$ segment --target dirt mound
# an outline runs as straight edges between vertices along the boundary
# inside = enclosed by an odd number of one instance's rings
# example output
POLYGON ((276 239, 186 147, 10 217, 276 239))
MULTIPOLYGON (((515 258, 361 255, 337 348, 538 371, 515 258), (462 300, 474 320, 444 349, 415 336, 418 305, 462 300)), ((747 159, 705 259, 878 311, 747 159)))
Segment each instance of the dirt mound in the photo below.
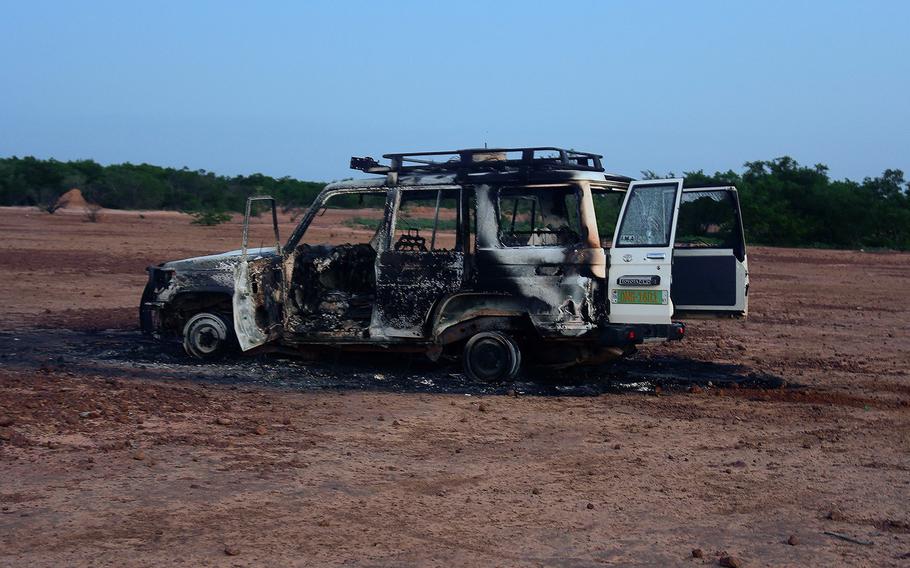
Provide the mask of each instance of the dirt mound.
POLYGON ((85 199, 80 189, 76 188, 72 188, 60 196, 55 204, 57 208, 64 209, 83 209, 88 203, 85 199))

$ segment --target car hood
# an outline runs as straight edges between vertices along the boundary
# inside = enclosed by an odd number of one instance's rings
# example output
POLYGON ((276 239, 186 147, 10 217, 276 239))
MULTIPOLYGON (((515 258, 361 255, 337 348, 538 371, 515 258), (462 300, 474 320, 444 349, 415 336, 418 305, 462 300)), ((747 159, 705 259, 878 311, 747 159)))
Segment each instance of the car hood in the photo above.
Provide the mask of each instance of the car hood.
MULTIPOLYGON (((164 263, 160 265, 161 268, 179 271, 214 270, 231 270, 241 260, 242 250, 235 250, 222 253, 177 260, 164 263)), ((251 260, 258 258, 269 257, 274 257, 278 255, 276 247, 264 247, 260 248, 248 248, 248 258, 251 260)))

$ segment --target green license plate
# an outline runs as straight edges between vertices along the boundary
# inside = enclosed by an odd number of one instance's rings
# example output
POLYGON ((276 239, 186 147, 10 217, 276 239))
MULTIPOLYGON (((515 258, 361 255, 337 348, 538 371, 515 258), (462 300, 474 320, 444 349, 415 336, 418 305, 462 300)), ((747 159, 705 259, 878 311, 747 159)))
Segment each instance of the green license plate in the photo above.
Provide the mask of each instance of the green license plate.
POLYGON ((664 294, 664 290, 632 290, 624 289, 615 291, 615 303, 622 304, 643 304, 660 305, 665 304, 664 294))

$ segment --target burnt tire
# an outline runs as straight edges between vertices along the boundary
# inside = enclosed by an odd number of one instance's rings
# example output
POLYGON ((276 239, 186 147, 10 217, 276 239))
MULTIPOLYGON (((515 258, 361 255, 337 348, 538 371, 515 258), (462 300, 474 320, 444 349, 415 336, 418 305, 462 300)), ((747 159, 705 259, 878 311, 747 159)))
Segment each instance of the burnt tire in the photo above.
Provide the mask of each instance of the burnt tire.
POLYGON ((493 382, 511 381, 518 375, 521 364, 521 353, 519 347, 511 337, 502 333, 494 331, 479 332, 470 338, 466 343, 463 354, 463 364, 466 375, 474 380, 493 382))
POLYGON ((187 354, 198 359, 209 360, 218 359, 223 357, 232 350, 235 342, 233 335, 233 329, 225 317, 219 314, 208 312, 201 312, 191 317, 183 327, 183 347, 187 354))

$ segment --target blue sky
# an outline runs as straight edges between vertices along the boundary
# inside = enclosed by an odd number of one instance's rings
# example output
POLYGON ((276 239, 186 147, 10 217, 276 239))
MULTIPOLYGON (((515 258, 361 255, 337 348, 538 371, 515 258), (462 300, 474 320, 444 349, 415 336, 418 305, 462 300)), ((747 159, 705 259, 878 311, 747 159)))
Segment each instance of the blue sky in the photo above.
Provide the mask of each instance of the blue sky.
POLYGON ((339 2, 3 2, 0 23, 0 154, 184 166, 229 174, 258 172, 322 180, 349 178, 348 157, 388 152, 483 146, 558 145, 602 153, 610 171, 636 176, 643 170, 739 169, 744 161, 791 155, 804 164, 826 163, 835 177, 877 176, 886 168, 910 168, 910 2, 773 2, 339 2))

